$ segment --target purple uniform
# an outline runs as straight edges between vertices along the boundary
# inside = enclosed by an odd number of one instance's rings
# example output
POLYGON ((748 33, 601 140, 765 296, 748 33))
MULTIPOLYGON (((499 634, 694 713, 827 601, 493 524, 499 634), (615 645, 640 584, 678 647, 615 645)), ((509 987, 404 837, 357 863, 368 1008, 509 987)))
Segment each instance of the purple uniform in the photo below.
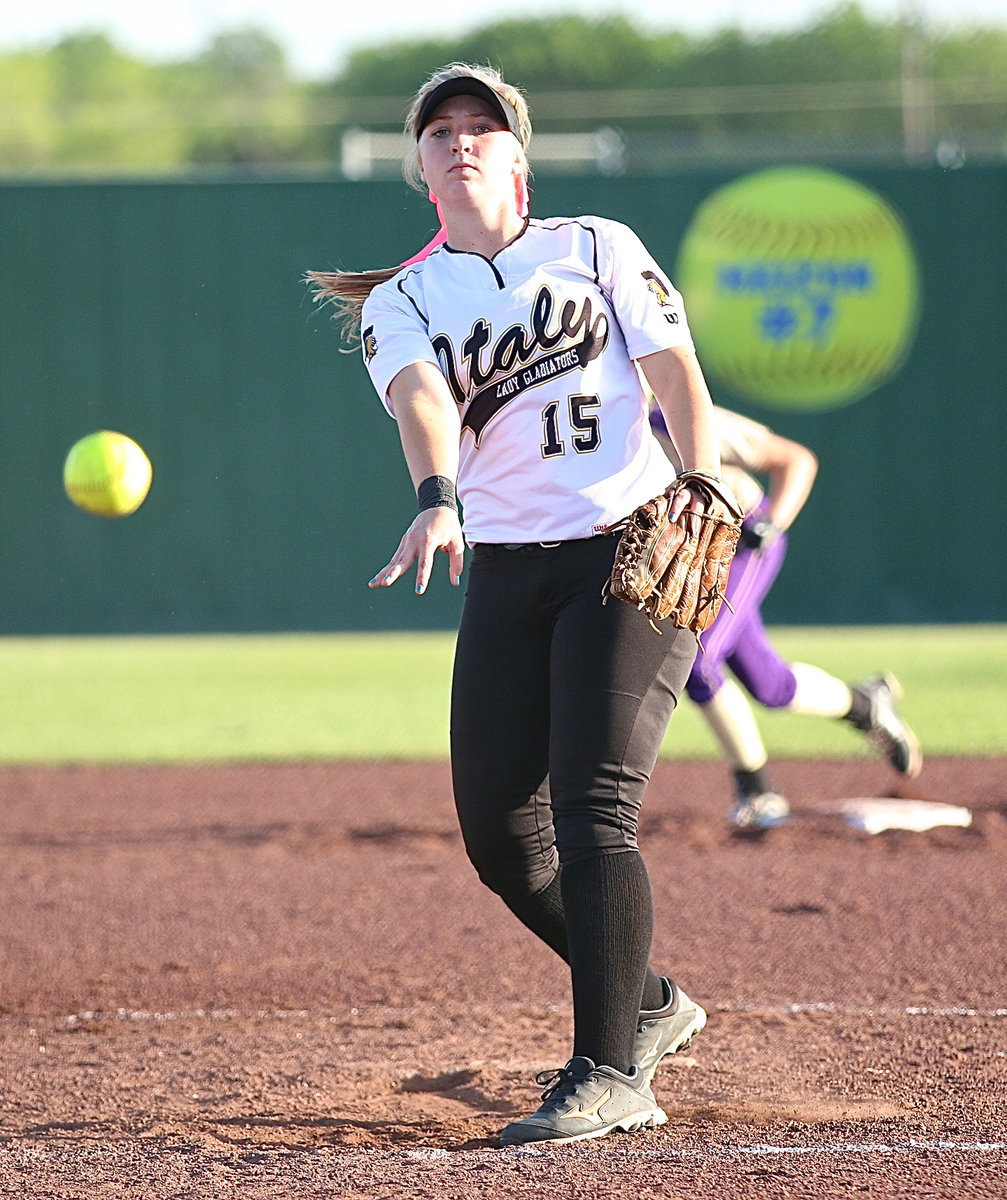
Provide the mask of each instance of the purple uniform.
MULTIPOLYGON (((797 679, 790 667, 770 642, 765 629, 760 609, 785 560, 787 545, 786 534, 780 534, 764 551, 740 547, 732 563, 725 597, 734 611, 724 604, 710 629, 704 634, 703 642, 686 685, 686 692, 693 701, 702 704, 712 699, 724 682, 724 667, 728 667, 755 700, 767 707, 785 707, 794 699, 797 679)), ((768 505, 763 501, 745 520, 750 524, 762 518, 768 505)))
MULTIPOLYGON (((727 667, 759 703, 768 707, 785 707, 793 700, 797 686, 795 674, 768 639, 760 609, 786 558, 787 536, 781 533, 764 551, 740 546, 731 566, 725 602, 706 634, 686 685, 687 695, 699 705, 710 701, 723 685, 727 667)), ((763 434, 765 427, 720 407, 715 408, 724 478, 735 492, 746 511, 745 526, 750 527, 765 517, 769 504, 751 473, 752 467, 746 448, 754 436, 763 434)), ((650 421, 658 433, 666 433, 660 411, 655 408, 650 421)))

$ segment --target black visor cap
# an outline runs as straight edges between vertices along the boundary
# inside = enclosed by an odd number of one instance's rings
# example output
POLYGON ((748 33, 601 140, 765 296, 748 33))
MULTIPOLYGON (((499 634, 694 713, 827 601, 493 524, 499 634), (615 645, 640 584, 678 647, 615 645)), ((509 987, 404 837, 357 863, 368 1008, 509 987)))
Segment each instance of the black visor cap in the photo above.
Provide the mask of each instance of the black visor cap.
POLYGON ((471 76, 463 76, 449 79, 438 85, 427 95, 419 112, 416 123, 416 139, 430 122, 436 110, 444 101, 459 95, 471 95, 486 101, 498 115, 512 134, 521 142, 522 138, 517 111, 490 86, 471 76))

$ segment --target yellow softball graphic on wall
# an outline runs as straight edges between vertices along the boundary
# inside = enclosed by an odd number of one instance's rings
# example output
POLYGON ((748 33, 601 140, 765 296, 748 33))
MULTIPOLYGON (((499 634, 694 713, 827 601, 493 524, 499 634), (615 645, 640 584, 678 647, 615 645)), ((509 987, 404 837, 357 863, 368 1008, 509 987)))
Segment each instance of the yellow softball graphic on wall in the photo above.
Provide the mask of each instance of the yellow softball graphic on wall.
POLYGON ((674 281, 687 301, 690 324, 704 369, 710 376, 741 396, 784 409, 831 409, 852 402, 883 384, 904 361, 915 335, 919 305, 919 275, 913 249, 899 217, 881 196, 864 185, 834 172, 813 167, 782 167, 756 171, 716 191, 700 205, 683 238, 674 281))

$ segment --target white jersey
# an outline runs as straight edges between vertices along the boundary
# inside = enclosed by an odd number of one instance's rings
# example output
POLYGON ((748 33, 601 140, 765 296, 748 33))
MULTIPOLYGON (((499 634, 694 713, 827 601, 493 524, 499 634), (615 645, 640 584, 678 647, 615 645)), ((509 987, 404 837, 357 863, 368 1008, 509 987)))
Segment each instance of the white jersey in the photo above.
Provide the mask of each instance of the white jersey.
POLYGON ((631 229, 609 219, 589 216, 530 220, 523 234, 492 258, 442 247, 373 290, 362 309, 363 352, 375 389, 394 417, 387 387, 402 369, 421 360, 439 366, 457 403, 462 421, 458 489, 467 541, 497 543, 562 541, 593 536, 669 485, 675 473, 649 427, 646 396, 633 361, 663 349, 693 346, 681 299, 631 229))

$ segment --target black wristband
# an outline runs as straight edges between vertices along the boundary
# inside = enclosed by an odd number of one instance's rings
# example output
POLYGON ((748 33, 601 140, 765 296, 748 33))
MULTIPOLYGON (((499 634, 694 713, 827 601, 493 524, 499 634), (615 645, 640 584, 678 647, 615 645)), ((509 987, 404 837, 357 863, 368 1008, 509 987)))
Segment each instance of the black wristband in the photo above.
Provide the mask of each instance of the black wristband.
POLYGON ((433 475, 423 480, 417 489, 417 496, 418 508, 420 512, 437 507, 448 507, 458 511, 455 483, 447 477, 439 475, 433 475))

